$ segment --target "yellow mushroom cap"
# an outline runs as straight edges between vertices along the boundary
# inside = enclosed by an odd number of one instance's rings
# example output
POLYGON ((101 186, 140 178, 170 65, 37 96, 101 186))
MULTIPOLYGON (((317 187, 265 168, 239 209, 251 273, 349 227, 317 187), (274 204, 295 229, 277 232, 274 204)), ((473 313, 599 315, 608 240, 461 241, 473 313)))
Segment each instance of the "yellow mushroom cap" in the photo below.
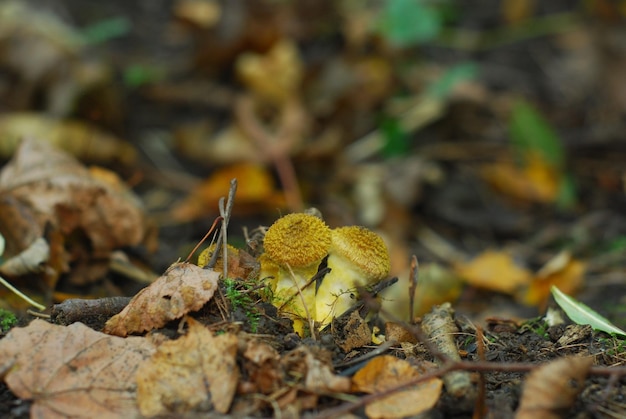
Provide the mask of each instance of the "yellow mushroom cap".
MULTIPOLYGON (((201 267, 205 267, 209 262, 214 253, 216 246, 215 242, 201 252, 198 257, 198 261, 197 265, 201 267)), ((239 255, 239 249, 236 248, 230 245, 227 245, 227 251, 228 259, 235 258, 239 255)), ((220 249, 220 254, 217 259, 216 265, 213 270, 221 272, 223 269, 222 252, 220 249)))
POLYGON ((383 279, 390 273, 390 259, 387 248, 382 238, 375 233, 363 227, 355 226, 350 226, 332 230, 331 248, 329 249, 328 266, 331 270, 324 278, 317 291, 316 298, 316 320, 322 329, 329 324, 333 318, 339 316, 348 310, 355 303, 357 295, 356 286, 364 286, 375 283, 383 279))
POLYGON ((355 270, 363 274, 363 278, 367 278, 365 284, 357 280, 355 285, 367 285, 384 279, 390 273, 390 259, 388 250, 382 238, 377 234, 361 226, 350 226, 334 229, 331 233, 332 237, 331 246, 329 252, 332 256, 334 254, 343 258, 353 266, 355 270))
POLYGON ((306 267, 315 263, 319 263, 327 254, 331 243, 331 233, 329 227, 320 219, 312 215, 301 213, 294 213, 281 217, 268 229, 264 239, 264 248, 269 258, 276 262, 277 264, 294 268, 306 267))

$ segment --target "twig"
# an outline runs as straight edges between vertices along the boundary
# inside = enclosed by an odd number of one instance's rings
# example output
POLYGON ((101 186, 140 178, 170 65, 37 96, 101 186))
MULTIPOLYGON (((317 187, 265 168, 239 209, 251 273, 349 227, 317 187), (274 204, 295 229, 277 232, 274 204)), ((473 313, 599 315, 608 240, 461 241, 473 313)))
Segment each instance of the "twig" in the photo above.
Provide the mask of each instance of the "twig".
POLYGON ((227 229, 233 209, 235 196, 237 188, 237 180, 232 178, 231 182, 226 206, 224 209, 224 197, 220 198, 219 205, 220 216, 222 219, 222 227, 219 234, 215 249, 207 265, 207 268, 211 269, 216 265, 219 254, 220 246, 222 246, 224 250, 223 256, 224 266, 223 276, 227 278, 227 257, 226 253, 227 243, 227 229))
POLYGON ((3 285, 19 297, 41 311, 45 310, 45 306, 36 302, 26 295, 20 291, 12 285, 6 280, 2 277, 0 275, 0 283, 3 285))
POLYGON ((271 161, 275 168, 283 188, 287 205, 292 212, 301 212, 304 206, 294 167, 288 153, 293 141, 292 135, 288 128, 293 123, 286 113, 290 112, 289 103, 281 110, 285 114, 281 121, 281 126, 278 131, 278 135, 273 135, 265 130, 256 117, 254 113, 252 100, 246 96, 236 101, 235 112, 242 128, 246 133, 256 144, 258 151, 271 161))
POLYGON ((185 260, 185 263, 189 263, 190 260, 193 255, 197 250, 206 240, 214 231, 218 222, 224 219, 222 218, 224 217, 218 216, 214 221, 211 227, 207 232, 205 235, 196 245, 190 252, 185 260))
POLYGON ((418 261, 416 255, 412 255, 410 265, 410 274, 409 278, 410 282, 409 287, 409 323, 413 324, 414 322, 413 315, 414 311, 414 307, 415 293, 417 287, 419 272, 419 266, 418 261))

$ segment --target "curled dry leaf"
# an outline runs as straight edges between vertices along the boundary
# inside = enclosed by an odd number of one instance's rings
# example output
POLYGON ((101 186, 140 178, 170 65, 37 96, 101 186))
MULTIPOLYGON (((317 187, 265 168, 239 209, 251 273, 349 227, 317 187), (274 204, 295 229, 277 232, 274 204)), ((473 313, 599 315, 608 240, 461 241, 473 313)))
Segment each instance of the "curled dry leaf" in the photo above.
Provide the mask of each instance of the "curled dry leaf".
POLYGON ((584 387, 584 381, 593 363, 593 357, 565 357, 542 366, 530 373, 526 379, 520 405, 516 413, 515 419, 555 419, 562 418, 564 412, 571 408, 577 396, 584 387))
POLYGON ((50 254, 50 249, 48 244, 44 238, 38 238, 26 249, 17 255, 9 259, 0 265, 0 274, 11 276, 19 276, 31 273, 36 273, 41 271, 45 264, 49 260, 50 254))
POLYGON ((189 332, 179 339, 161 344, 152 358, 139 367, 137 373, 137 402, 143 416, 149 416, 179 414, 196 410, 207 411, 211 405, 220 413, 226 413, 229 409, 236 390, 240 374, 236 361, 238 341, 236 334, 225 334, 216 336, 199 322, 189 319, 189 332))
MULTIPOLYGON (((368 405, 365 410, 368 418, 398 418, 420 414, 432 408, 438 400, 441 392, 443 381, 438 378, 433 378, 426 381, 395 392, 368 405)), ((387 354, 373 359, 363 368, 356 373, 352 380, 353 392, 379 393, 404 384, 420 376, 420 372, 407 361, 387 354)))
POLYGON ((41 320, 35 320, 26 328, 14 328, 0 343, 0 374, 13 393, 22 399, 34 400, 30 417, 62 418, 125 417, 137 417, 138 412, 135 400, 136 395, 135 372, 138 366, 155 351, 151 342, 143 338, 135 337, 124 339, 99 333, 78 322, 67 327, 53 325, 41 320))
MULTIPOLYGON (((24 250, 45 233, 61 243, 61 250, 52 252, 59 246, 51 242, 51 258, 49 266, 67 270, 70 262, 74 265, 90 265, 93 261, 107 259, 113 249, 141 244, 146 234, 144 215, 138 200, 125 188, 115 187, 95 177, 71 156, 45 143, 33 140, 24 140, 13 158, 0 172, 0 230, 7 240, 7 256, 12 256, 24 250), (79 237, 86 237, 81 243, 79 237), (53 252, 57 260, 52 260, 53 252), (84 250, 90 248, 90 254, 84 250), (75 240, 68 240, 70 236, 75 240)), ((84 278, 71 278, 77 282, 85 282, 84 278)))
POLYGON ((210 270, 204 269, 192 264, 184 263, 175 263, 160 277, 152 284, 140 291, 122 311, 107 322, 104 328, 105 333, 122 336, 134 333, 140 333, 164 326, 169 321, 181 318, 185 314, 199 309, 212 298, 217 286, 220 273, 210 270))

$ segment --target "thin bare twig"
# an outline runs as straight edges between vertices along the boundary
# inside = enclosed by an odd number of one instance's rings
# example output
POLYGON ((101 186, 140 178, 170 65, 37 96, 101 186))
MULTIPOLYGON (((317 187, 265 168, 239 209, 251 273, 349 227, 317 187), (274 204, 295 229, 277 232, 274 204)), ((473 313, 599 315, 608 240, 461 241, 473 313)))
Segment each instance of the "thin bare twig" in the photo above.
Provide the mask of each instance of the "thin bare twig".
POLYGON ((414 322, 413 316, 414 311, 414 307, 415 293, 417 286, 419 274, 419 266, 418 261, 416 255, 412 255, 410 265, 410 274, 409 278, 410 282, 409 287, 409 323, 413 324, 414 322))
POLYGON ((283 188, 288 208, 293 212, 302 212, 304 206, 294 167, 288 153, 294 141, 294 135, 290 126, 295 124, 297 119, 289 114, 292 110, 290 104, 285 105, 282 110, 283 114, 277 134, 269 133, 261 124, 255 115, 253 107, 253 101, 248 97, 242 97, 236 102, 235 113, 242 128, 255 143, 259 152, 274 165, 283 188))

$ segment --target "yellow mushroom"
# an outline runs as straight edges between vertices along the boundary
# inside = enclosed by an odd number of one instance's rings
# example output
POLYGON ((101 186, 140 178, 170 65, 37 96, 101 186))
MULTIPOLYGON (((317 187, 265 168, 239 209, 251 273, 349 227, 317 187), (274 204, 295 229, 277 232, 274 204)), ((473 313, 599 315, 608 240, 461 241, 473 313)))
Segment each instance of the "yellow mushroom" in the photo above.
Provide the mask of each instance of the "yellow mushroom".
MULTIPOLYGON (((327 254, 331 241, 331 235, 329 227, 318 217, 302 213, 293 213, 279 219, 268 229, 264 239, 264 246, 266 258, 261 258, 261 278, 268 273, 275 277, 270 283, 274 294, 272 303, 296 319, 306 319, 308 315, 315 320, 315 284, 310 284, 311 280, 316 274, 320 264, 327 254), (301 290, 301 296, 297 289, 301 290)), ((302 334, 301 325, 297 328, 294 323, 294 328, 302 334)))
MULTIPOLYGON (((198 261, 197 265, 200 267, 205 267, 209 262, 214 253, 216 246, 215 242, 201 252, 198 257, 198 261)), ((230 245, 227 245, 227 256, 230 262, 231 258, 237 258, 239 255, 239 249, 236 248, 230 245)), ((220 254, 217 259, 215 267, 213 269, 218 272, 222 272, 223 270, 222 250, 220 250, 220 254)))
POLYGON ((356 291, 356 286, 365 286, 374 284, 387 277, 390 270, 390 258, 386 245, 380 236, 364 227, 356 226, 349 226, 335 229, 331 232, 331 244, 327 263, 331 271, 324 278, 316 294, 316 319, 320 324, 320 329, 330 323, 334 317, 338 317, 350 308, 356 301, 357 296, 356 291))

